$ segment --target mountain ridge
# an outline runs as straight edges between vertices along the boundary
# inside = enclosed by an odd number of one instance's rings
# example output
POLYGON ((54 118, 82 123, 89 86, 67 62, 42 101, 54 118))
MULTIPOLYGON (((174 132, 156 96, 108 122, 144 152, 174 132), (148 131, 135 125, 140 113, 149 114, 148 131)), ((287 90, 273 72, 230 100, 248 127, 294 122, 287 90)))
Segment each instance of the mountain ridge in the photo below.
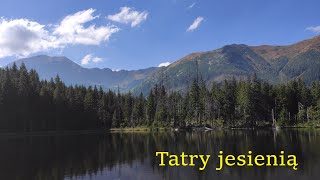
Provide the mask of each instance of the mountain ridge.
POLYGON ((234 77, 241 79, 255 74, 260 78, 275 83, 287 82, 288 81, 297 78, 302 78, 308 83, 320 79, 320 36, 315 36, 315 37, 285 46, 272 46, 268 45, 254 46, 250 46, 242 44, 233 44, 224 46, 218 49, 202 52, 192 53, 183 57, 156 74, 153 74, 153 78, 147 78, 140 86, 134 90, 138 92, 141 91, 145 93, 156 83, 162 83, 170 89, 177 90, 181 90, 187 88, 190 83, 195 76, 195 70, 197 66, 208 86, 215 81, 221 81, 227 78, 234 77), (162 80, 164 75, 167 80, 162 80))
POLYGON ((161 83, 171 90, 183 91, 189 86, 192 80, 196 75, 196 69, 198 68, 204 81, 209 85, 215 82, 220 82, 227 78, 235 77, 240 80, 255 74, 261 79, 274 83, 286 82, 296 78, 302 78, 308 83, 320 79, 320 35, 315 37, 298 42, 294 44, 283 46, 272 46, 268 45, 254 46, 250 46, 243 44, 230 44, 217 49, 203 52, 196 52, 185 56, 166 67, 159 68, 155 67, 137 70, 129 70, 113 71, 108 68, 85 68, 77 64, 65 57, 51 57, 43 55, 18 60, 14 62, 18 65, 24 62, 28 68, 36 69, 39 73, 41 78, 46 79, 53 77, 58 73, 67 84, 97 85, 107 89, 115 89, 119 87, 122 91, 132 91, 136 93, 144 92, 146 95, 154 85, 161 83))
POLYGON ((114 71, 108 68, 86 68, 81 66, 69 59, 63 56, 57 57, 52 57, 45 55, 32 56, 34 57, 25 58, 17 60, 11 63, 6 66, 12 66, 14 62, 18 67, 23 63, 26 65, 27 69, 34 69, 38 72, 41 79, 46 79, 48 80, 55 77, 57 75, 68 85, 74 85, 76 84, 88 86, 90 85, 93 86, 95 85, 100 86, 105 89, 119 89, 124 92, 128 91, 133 86, 140 82, 145 76, 151 73, 157 69, 156 67, 152 67, 144 69, 138 70, 128 70, 114 71))

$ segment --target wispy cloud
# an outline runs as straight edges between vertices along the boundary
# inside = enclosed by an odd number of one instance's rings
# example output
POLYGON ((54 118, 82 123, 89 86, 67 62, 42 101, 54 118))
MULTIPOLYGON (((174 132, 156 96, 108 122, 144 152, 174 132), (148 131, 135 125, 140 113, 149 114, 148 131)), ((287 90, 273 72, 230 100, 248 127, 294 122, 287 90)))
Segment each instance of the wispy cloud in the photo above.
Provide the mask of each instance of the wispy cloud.
POLYGON ((316 33, 320 33, 320 26, 309 26, 311 27, 308 27, 305 29, 316 33))
POLYGON ((91 63, 98 63, 103 61, 103 59, 98 57, 95 57, 91 54, 87 54, 89 55, 84 56, 81 61, 81 65, 87 65, 91 63))
POLYGON ((157 66, 160 67, 166 67, 170 65, 172 63, 168 62, 165 62, 161 63, 157 66))
POLYGON ((198 28, 201 23, 204 19, 203 17, 197 17, 192 24, 188 27, 187 32, 191 32, 198 28))
POLYGON ((107 25, 98 27, 94 24, 92 24, 93 21, 99 18, 99 16, 94 16, 95 9, 90 9, 82 11, 64 17, 62 21, 55 25, 45 25, 38 22, 27 19, 12 19, 0 18, 0 58, 12 56, 27 56, 31 54, 43 51, 48 51, 54 49, 62 49, 69 45, 98 45, 103 42, 107 42, 112 35, 120 30, 117 26, 107 25), (88 26, 85 26, 89 23, 92 23, 88 26))
POLYGON ((131 27, 134 27, 138 25, 147 19, 148 16, 148 12, 146 11, 142 11, 140 12, 133 9, 135 8, 125 7, 121 7, 119 13, 112 15, 108 15, 107 18, 108 19, 115 22, 126 24, 131 24, 131 27))
POLYGON ((187 7, 187 9, 192 9, 196 4, 196 2, 193 2, 192 4, 187 7))

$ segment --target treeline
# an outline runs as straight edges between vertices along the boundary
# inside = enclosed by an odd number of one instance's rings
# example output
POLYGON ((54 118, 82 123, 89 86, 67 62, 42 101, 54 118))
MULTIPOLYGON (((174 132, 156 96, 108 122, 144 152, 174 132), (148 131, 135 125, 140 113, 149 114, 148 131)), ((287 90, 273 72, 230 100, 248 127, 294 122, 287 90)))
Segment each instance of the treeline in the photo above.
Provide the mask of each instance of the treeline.
POLYGON ((218 84, 214 83, 209 89, 201 78, 196 78, 186 92, 181 93, 167 90, 163 85, 157 85, 151 89, 149 94, 146 98, 142 94, 135 96, 130 93, 123 94, 109 90, 105 92, 99 87, 67 86, 57 77, 48 81, 39 79, 38 74, 33 70, 27 71, 25 64, 18 68, 14 65, 10 68, 0 69, 0 131, 5 132, 55 131, 70 130, 107 129, 111 128, 145 126, 184 127, 190 125, 203 125, 231 127, 243 127, 270 126, 274 121, 283 126, 289 126, 304 122, 320 120, 320 82, 315 82, 308 88, 301 79, 284 84, 274 85, 259 80, 256 76, 240 81, 232 79, 218 84))
POLYGON ((69 87, 65 86, 58 76, 56 78, 49 81, 40 81, 38 75, 35 70, 28 71, 23 63, 19 69, 15 64, 10 68, 0 69, 0 132, 23 132, 46 131, 86 130, 94 130, 99 129, 104 126, 99 119, 95 108, 97 108, 95 100, 101 99, 103 92, 96 89, 88 88, 81 86, 69 87))
POLYGON ((225 80, 221 83, 214 83, 208 88, 202 78, 196 78, 188 89, 186 93, 171 92, 167 92, 163 86, 156 85, 150 92, 145 103, 145 119, 148 125, 156 124, 156 126, 162 125, 167 126, 209 125, 215 127, 267 127, 275 124, 281 126, 293 126, 300 123, 313 122, 319 122, 320 118, 320 83, 316 80, 309 88, 301 78, 284 84, 273 85, 267 82, 259 80, 255 75, 245 80, 237 80, 234 78, 225 80))

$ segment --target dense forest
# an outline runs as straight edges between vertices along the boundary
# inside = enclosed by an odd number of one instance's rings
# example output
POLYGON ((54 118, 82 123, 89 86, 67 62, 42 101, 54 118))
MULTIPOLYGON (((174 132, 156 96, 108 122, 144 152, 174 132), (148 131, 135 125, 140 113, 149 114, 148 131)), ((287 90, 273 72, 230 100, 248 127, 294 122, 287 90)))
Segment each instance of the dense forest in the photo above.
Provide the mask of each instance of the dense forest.
POLYGON ((201 125, 206 125, 214 127, 251 127, 271 125, 274 119, 280 126, 292 126, 300 123, 316 121, 320 120, 320 82, 315 82, 309 87, 300 79, 283 84, 273 85, 258 79, 255 75, 245 80, 235 80, 235 78, 207 87, 201 77, 195 78, 189 88, 184 92, 176 92, 167 90, 161 83, 152 88, 146 98, 142 94, 135 96, 130 93, 123 93, 111 91, 104 91, 99 87, 67 86, 58 77, 50 80, 40 80, 36 70, 28 71, 23 63, 19 68, 14 64, 11 68, 0 69, 0 132, 7 132, 60 131, 71 130, 106 129, 124 127, 149 126, 156 127, 181 127, 201 125))

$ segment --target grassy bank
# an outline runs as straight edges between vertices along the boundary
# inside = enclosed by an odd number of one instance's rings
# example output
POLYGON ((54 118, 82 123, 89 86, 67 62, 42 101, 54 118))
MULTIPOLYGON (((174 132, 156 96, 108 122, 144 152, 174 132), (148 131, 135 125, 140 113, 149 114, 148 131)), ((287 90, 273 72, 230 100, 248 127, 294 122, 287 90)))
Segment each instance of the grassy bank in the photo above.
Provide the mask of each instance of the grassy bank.
MULTIPOLYGON (((162 127, 150 126, 140 126, 136 127, 130 127, 114 128, 110 129, 110 132, 150 132, 165 131, 171 130, 175 129, 171 127, 166 127, 160 126, 162 127)), ((233 126, 224 126, 223 123, 213 124, 212 129, 271 129, 273 124, 269 123, 258 123, 254 128, 250 128, 245 126, 241 124, 237 124, 233 126)), ((294 124, 296 125, 279 125, 280 128, 320 128, 320 121, 309 121, 309 122, 294 124)), ((184 127, 177 127, 178 129, 183 130, 188 130, 188 128, 184 127)), ((192 126, 191 124, 191 128, 193 129, 199 127, 196 125, 192 126)))
POLYGON ((320 128, 320 121, 308 121, 310 122, 301 123, 295 124, 297 125, 289 126, 284 126, 284 128, 320 128))
POLYGON ((163 131, 170 130, 170 128, 158 127, 126 127, 122 128, 111 128, 110 131, 113 132, 144 132, 159 131, 163 131))

